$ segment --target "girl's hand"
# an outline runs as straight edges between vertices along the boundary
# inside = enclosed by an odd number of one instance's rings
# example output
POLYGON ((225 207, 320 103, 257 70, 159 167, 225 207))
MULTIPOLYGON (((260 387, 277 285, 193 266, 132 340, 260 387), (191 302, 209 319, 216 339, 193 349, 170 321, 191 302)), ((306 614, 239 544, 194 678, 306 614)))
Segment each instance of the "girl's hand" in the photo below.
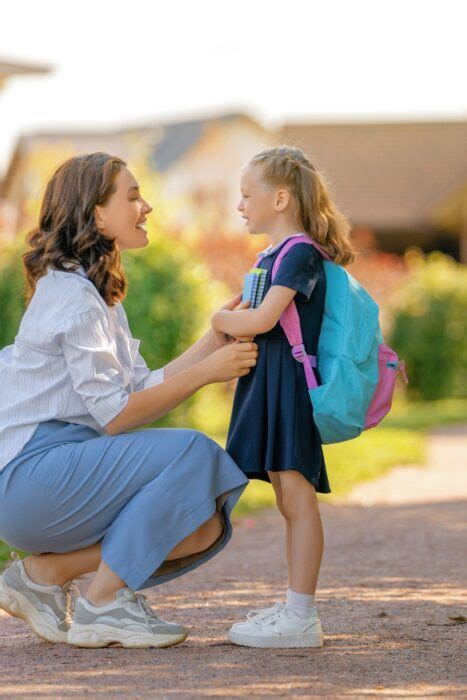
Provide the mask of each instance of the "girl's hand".
POLYGON ((205 373, 205 383, 225 382, 247 374, 251 371, 251 367, 255 366, 257 362, 258 352, 258 347, 255 343, 234 341, 217 350, 199 363, 205 373))
MULTIPOLYGON (((243 310, 249 308, 250 304, 249 300, 243 303, 241 302, 242 294, 241 292, 223 306, 218 311, 234 311, 243 310)), ((211 319, 212 326, 217 342, 221 345, 229 344, 235 341, 235 338, 215 328, 215 315, 214 313, 211 319)), ((253 337, 243 337, 236 339, 245 342, 249 342, 253 341, 253 337)))

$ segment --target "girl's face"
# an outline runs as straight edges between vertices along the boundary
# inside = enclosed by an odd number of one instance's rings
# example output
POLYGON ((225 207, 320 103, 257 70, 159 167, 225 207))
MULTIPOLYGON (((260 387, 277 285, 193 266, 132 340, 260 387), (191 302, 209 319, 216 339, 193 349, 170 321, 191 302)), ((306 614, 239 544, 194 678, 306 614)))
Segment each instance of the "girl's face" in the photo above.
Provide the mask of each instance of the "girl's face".
POLYGON ((261 166, 245 166, 242 172, 240 184, 241 188, 241 198, 237 208, 245 222, 247 229, 250 234, 259 234, 268 233, 275 223, 277 218, 276 197, 276 190, 263 181, 261 175, 261 166))
POLYGON ((151 206, 141 197, 138 184, 130 171, 126 168, 122 168, 115 178, 115 185, 116 189, 105 205, 96 205, 95 210, 95 218, 97 227, 102 234, 115 240, 120 251, 145 247, 149 243, 145 224, 147 215, 152 211, 151 206))

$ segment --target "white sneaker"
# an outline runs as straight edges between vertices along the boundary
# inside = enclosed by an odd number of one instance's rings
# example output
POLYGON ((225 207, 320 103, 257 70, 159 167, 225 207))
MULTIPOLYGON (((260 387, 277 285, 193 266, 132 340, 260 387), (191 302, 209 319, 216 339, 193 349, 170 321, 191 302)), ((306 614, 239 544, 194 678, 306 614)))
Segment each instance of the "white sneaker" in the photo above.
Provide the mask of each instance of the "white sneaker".
MULTIPOLYGON (((253 621, 251 620, 259 621, 265 618, 278 611, 286 604, 282 602, 277 602, 272 606, 265 608, 251 610, 246 614, 247 621, 253 621)), ((231 628, 233 629, 245 624, 245 620, 234 623, 231 628)))
POLYGON ((233 625, 228 634, 229 640, 236 644, 251 647, 276 648, 322 647, 323 639, 321 624, 315 607, 308 618, 304 619, 283 604, 278 604, 281 606, 272 614, 253 617, 245 622, 233 625))
POLYGON ((82 597, 78 598, 75 606, 73 619, 68 634, 68 643, 75 646, 94 648, 104 647, 116 643, 128 648, 168 647, 184 641, 187 636, 187 631, 183 626, 168 622, 158 617, 146 601, 146 597, 126 587, 118 590, 115 601, 105 606, 94 606, 86 599, 82 597))

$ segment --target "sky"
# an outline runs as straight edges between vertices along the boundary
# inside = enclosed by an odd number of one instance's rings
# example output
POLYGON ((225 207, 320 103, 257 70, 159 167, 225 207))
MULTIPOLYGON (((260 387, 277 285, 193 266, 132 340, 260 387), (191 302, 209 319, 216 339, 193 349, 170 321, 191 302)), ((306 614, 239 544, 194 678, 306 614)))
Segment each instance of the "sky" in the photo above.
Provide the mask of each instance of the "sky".
POLYGON ((267 126, 294 121, 388 121, 466 118, 467 104, 465 85, 466 55, 462 0, 393 0, 384 2, 372 0, 222 0, 78 0, 18 0, 2 4, 0 11, 0 60, 47 64, 53 69, 51 75, 12 78, 0 94, 0 172, 5 169, 19 135, 45 130, 107 129, 230 112, 245 112, 267 126))

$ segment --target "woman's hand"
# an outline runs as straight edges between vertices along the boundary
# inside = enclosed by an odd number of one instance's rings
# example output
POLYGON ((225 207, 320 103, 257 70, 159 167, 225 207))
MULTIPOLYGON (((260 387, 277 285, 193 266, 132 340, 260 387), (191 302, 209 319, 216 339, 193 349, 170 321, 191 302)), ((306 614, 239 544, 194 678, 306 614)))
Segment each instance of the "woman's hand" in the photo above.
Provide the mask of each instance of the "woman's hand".
POLYGON ((258 346, 252 342, 244 342, 234 341, 217 350, 199 363, 205 373, 205 383, 225 382, 236 378, 248 374, 256 364, 258 355, 258 346))

